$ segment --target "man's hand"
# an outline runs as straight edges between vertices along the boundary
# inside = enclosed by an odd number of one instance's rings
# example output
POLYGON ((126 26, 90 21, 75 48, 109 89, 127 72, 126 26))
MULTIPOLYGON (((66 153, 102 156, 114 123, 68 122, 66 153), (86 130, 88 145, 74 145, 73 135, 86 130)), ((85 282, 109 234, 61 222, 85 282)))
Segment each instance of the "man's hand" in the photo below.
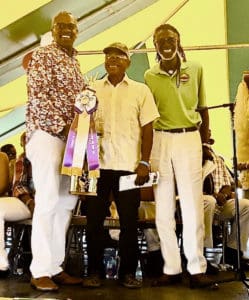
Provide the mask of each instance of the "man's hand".
POLYGON ((70 125, 68 124, 66 124, 61 132, 62 135, 66 137, 67 137, 70 129, 70 125))
POLYGON ((141 164, 139 164, 135 171, 137 174, 136 180, 135 181, 135 185, 141 186, 145 183, 149 181, 149 170, 148 166, 141 164))
POLYGON ((203 165, 206 160, 210 160, 213 161, 213 158, 212 153, 210 149, 204 145, 203 145, 202 149, 203 153, 203 165))
POLYGON ((249 168, 249 164, 247 163, 238 163, 237 168, 239 171, 246 170, 248 170, 249 168))
POLYGON ((217 203, 219 206, 223 206, 227 201, 228 200, 232 199, 234 198, 234 194, 231 186, 227 185, 225 186, 223 186, 219 192, 220 193, 215 194, 215 196, 217 203))
POLYGON ((214 195, 218 206, 222 206, 225 205, 225 204, 227 200, 227 195, 220 192, 214 195))
POLYGON ((35 202, 31 195, 27 194, 24 194, 20 196, 20 200, 27 206, 31 213, 31 218, 33 215, 35 204, 35 202))
POLYGON ((31 218, 33 216, 35 204, 34 199, 30 199, 30 201, 27 205, 27 206, 31 213, 31 218))

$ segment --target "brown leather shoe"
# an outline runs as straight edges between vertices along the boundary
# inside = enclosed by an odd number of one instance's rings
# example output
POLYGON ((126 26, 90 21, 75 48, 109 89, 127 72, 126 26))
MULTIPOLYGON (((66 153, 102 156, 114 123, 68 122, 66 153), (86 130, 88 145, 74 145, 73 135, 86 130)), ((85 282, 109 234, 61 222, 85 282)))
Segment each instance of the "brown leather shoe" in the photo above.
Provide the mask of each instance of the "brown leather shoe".
POLYGON ((123 280, 121 280, 121 283, 124 287, 132 289, 137 289, 142 287, 142 281, 137 279, 136 278, 133 274, 127 274, 125 275, 123 280))
POLYGON ((58 291, 58 287, 49 277, 45 276, 44 277, 34 278, 32 276, 31 281, 31 286, 35 288, 40 291, 58 291))
POLYGON ((218 289, 218 283, 216 282, 207 275, 206 275, 203 273, 198 273, 200 274, 195 274, 190 276, 190 288, 194 289, 195 288, 199 288, 210 287, 212 289, 218 289))
POLYGON ((58 274, 53 276, 52 278, 55 283, 63 285, 75 285, 80 284, 82 283, 82 279, 77 277, 70 276, 70 275, 63 271, 62 272, 58 274))
POLYGON ((157 279, 156 279, 152 282, 152 286, 156 286, 154 287, 161 286, 166 286, 175 284, 183 282, 182 281, 182 274, 180 273, 172 275, 164 274, 157 279))
POLYGON ((99 288, 102 284, 101 280, 99 275, 95 274, 93 274, 83 279, 82 286, 86 288, 99 288))

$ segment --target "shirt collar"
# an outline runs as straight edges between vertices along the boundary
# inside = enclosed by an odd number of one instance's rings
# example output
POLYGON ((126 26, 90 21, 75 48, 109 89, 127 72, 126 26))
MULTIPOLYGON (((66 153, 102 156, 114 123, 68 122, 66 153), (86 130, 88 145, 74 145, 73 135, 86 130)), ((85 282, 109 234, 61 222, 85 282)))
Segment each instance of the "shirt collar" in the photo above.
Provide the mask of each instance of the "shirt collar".
MULTIPOLYGON (((118 85, 123 84, 121 83, 126 83, 124 84, 129 85, 131 81, 131 80, 127 75, 126 73, 123 79, 118 85)), ((109 84, 111 85, 110 81, 108 79, 108 74, 106 74, 106 76, 104 78, 104 84, 109 84)))
MULTIPOLYGON (((68 53, 66 49, 62 47, 54 41, 52 43, 53 46, 60 50, 64 53, 68 55, 68 53)), ((72 50, 72 57, 75 57, 77 54, 78 53, 76 49, 74 47, 72 50)))
MULTIPOLYGON (((161 74, 169 76, 169 74, 160 68, 160 66, 158 62, 157 64, 152 67, 152 72, 155 74, 161 74)), ((186 62, 181 62, 181 70, 184 70, 188 68, 188 66, 186 62)))

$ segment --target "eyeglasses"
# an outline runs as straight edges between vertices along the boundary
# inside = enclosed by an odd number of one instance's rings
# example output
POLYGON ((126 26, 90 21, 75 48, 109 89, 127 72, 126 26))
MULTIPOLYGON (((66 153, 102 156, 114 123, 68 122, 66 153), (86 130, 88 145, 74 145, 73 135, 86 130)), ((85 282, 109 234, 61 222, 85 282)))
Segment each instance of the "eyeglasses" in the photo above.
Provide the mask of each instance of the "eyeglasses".
POLYGON ((54 25, 57 29, 61 30, 68 29, 72 30, 77 29, 77 26, 75 24, 71 23, 57 23, 54 25))
POLYGON ((12 151, 10 152, 5 153, 7 154, 9 158, 13 158, 16 157, 16 152, 13 151, 12 153, 12 151))
POLYGON ((155 40, 156 43, 160 43, 165 42, 173 44, 177 42, 177 39, 173 37, 168 37, 164 38, 160 38, 155 40))
POLYGON ((127 56, 124 54, 106 54, 106 60, 115 59, 127 59, 127 56))

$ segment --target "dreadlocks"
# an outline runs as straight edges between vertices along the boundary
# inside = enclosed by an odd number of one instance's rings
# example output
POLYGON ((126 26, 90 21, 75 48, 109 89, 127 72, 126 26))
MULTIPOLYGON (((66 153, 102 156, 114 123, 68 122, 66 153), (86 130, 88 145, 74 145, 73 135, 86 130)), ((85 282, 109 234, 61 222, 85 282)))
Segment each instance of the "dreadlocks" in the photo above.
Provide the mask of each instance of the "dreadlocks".
MULTIPOLYGON (((178 48, 178 52, 181 57, 182 58, 184 62, 186 62, 186 58, 185 53, 180 43, 180 34, 176 28, 169 24, 163 24, 159 26, 155 29, 153 36, 153 42, 155 46, 155 42, 156 36, 160 31, 172 31, 177 34, 178 38, 177 44, 178 48)), ((160 61, 161 59, 161 58, 158 52, 156 55, 157 60, 160 61)))
MULTIPOLYGON (((177 70, 176 77, 176 84, 178 88, 180 85, 180 75, 181 59, 180 59, 181 57, 183 61, 186 62, 186 57, 183 49, 180 43, 180 34, 176 28, 169 24, 162 24, 155 29, 153 36, 153 40, 155 47, 156 45, 156 38, 160 31, 170 31, 174 32, 177 36, 178 37, 177 42, 177 54, 176 72, 177 70)), ((161 55, 157 51, 156 58, 159 63, 160 63, 162 59, 161 55)))

